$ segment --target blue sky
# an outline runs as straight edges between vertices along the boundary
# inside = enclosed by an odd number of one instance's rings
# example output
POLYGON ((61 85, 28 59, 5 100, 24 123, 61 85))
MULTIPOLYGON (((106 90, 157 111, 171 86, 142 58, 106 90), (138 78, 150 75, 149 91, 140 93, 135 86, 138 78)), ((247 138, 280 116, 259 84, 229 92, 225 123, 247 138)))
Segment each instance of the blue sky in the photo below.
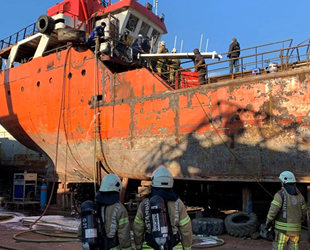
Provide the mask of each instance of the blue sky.
MULTIPOLYGON (((181 40, 183 40, 183 52, 192 52, 194 48, 199 47, 202 33, 203 35, 202 50, 205 50, 207 38, 209 39, 208 46, 208 51, 216 50, 219 53, 227 52, 229 44, 234 37, 238 39, 242 48, 250 47, 261 44, 292 38, 294 39, 293 45, 296 45, 310 37, 310 25, 309 14, 310 0, 298 0, 294 1, 284 0, 263 1, 241 0, 159 0, 158 5, 158 14, 164 13, 168 33, 163 38, 166 42, 167 46, 170 52, 174 45, 175 37, 177 35, 177 49, 180 50, 181 40)), ((28 25, 35 22, 41 14, 45 14, 48 8, 61 1, 59 0, 17 0, 13 1, 1 1, 1 19, 0 40, 18 31, 28 25)), ((144 5, 148 0, 140 0, 139 2, 144 5)), ((153 0, 148 1, 153 5, 153 0)))

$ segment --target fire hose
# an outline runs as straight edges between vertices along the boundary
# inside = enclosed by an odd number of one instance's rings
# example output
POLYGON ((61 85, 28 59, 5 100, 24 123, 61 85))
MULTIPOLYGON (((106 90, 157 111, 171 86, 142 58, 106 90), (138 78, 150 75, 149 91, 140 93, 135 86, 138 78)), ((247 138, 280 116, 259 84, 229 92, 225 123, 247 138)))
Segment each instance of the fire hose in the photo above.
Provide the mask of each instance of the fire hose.
POLYGON ((216 237, 208 236, 193 236, 193 240, 201 240, 201 242, 197 243, 193 243, 192 246, 194 248, 208 248, 220 246, 224 244, 225 242, 224 240, 216 237), (215 244, 210 243, 206 242, 203 242, 206 240, 212 240, 218 242, 215 244))
MULTIPOLYGON (((22 242, 45 243, 66 242, 80 242, 80 240, 77 235, 77 231, 71 230, 50 229, 37 229, 35 230, 29 230, 20 232, 14 235, 13 234, 13 239, 22 242), (47 236, 54 237, 63 238, 67 238, 65 239, 44 239, 46 240, 40 239, 30 239, 19 237, 21 235, 28 233, 35 233, 47 236), (46 233, 48 232, 55 232, 53 233, 46 233), (64 234, 59 234, 61 233, 66 233, 64 234)), ((0 245, 0 248, 4 249, 13 250, 21 250, 23 249, 2 245, 0 245)))

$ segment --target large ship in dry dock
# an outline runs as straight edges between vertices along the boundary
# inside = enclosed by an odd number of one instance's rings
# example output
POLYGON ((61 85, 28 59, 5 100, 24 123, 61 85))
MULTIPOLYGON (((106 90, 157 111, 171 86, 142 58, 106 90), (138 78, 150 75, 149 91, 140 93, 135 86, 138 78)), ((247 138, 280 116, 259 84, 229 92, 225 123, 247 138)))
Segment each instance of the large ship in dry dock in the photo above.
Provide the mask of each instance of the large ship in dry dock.
POLYGON ((208 75, 206 86, 197 84, 198 73, 181 69, 173 85, 141 60, 156 60, 164 58, 192 58, 194 53, 166 54, 161 56, 154 53, 163 35, 167 32, 164 20, 153 13, 149 4, 144 6, 135 0, 123 0, 112 4, 104 1, 66 0, 48 9, 47 15, 39 15, 38 22, 0 41, 0 55, 6 62, 0 76, 0 122, 6 130, 27 147, 47 154, 54 163, 50 170, 56 170, 57 181, 70 183, 99 181, 105 173, 114 173, 124 178, 147 180, 158 166, 163 165, 170 169, 177 180, 209 181, 272 182, 277 180, 280 172, 286 170, 293 171, 300 182, 310 183, 310 143, 309 113, 310 79, 308 44, 292 47, 292 43, 285 41, 286 46, 275 50, 258 53, 257 48, 268 48, 268 45, 253 47, 256 52, 240 58, 241 71, 234 74, 212 74, 211 71, 228 65, 228 60, 217 60, 222 57, 215 52, 201 54, 207 59, 208 75), (152 53, 142 55, 139 62, 132 61, 129 47, 120 46, 120 37, 125 31, 129 31, 129 40, 133 41, 140 34, 150 37, 152 53), (103 21, 107 24, 105 31, 108 38, 94 49, 86 46, 84 36, 103 21), (263 66, 268 59, 276 69, 273 73, 268 72, 263 66), (253 74, 252 68, 256 68, 257 74, 253 74), (107 53, 96 53, 104 49, 107 53))

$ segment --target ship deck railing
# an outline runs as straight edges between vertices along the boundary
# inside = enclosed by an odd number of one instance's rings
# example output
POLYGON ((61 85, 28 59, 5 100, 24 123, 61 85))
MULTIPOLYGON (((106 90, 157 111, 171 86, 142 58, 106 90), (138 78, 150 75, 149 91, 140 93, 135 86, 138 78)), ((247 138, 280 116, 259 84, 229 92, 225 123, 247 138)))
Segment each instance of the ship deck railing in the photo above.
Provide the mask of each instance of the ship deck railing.
MULTIPOLYGON (((310 43, 309 43, 278 49, 242 56, 238 58, 223 60, 205 64, 207 70, 206 81, 207 84, 214 83, 235 79, 247 77, 254 76, 253 71, 258 69, 259 75, 268 74, 269 66, 271 64, 276 64, 277 72, 291 70, 300 67, 310 67, 310 43), (229 65, 230 61, 235 59, 239 59, 239 72, 229 73, 229 65)), ((183 68, 177 71, 182 75, 182 72, 192 72, 195 67, 191 66, 192 67, 183 68)), ((167 80, 169 77, 169 71, 163 73, 163 77, 162 78, 167 80)), ((192 81, 194 86, 198 86, 198 72, 195 77, 196 77, 196 81, 192 81)), ((172 88, 182 88, 182 86, 176 87, 173 84, 172 88)), ((233 67, 234 72, 236 67, 233 67)))
POLYGON ((4 50, 15 44, 24 39, 28 37, 37 33, 38 33, 36 25, 36 23, 34 23, 24 28, 10 36, 0 40, 0 51, 4 50))
MULTIPOLYGON (((0 51, 4 50, 4 49, 8 48, 13 45, 26 38, 37 33, 38 33, 37 27, 36 26, 36 22, 34 23, 29 25, 17 32, 1 40, 0 41, 0 51)), ((107 6, 111 5, 111 0, 106 1, 104 0, 100 0, 101 4, 106 7, 107 6)))

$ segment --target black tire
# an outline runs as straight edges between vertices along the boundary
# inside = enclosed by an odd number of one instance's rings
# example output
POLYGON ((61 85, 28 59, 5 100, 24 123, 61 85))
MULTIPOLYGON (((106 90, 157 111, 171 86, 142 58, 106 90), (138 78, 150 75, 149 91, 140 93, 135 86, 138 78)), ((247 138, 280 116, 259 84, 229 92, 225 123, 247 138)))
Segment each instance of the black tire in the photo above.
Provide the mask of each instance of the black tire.
POLYGON ((224 229, 224 223, 222 219, 212 218, 196 218, 192 220, 192 229, 194 234, 201 235, 205 235, 209 236, 210 235, 214 236, 222 234, 222 233, 224 229))
POLYGON ((42 33, 43 34, 47 34, 47 35, 51 34, 54 29, 55 25, 55 21, 52 17, 45 15, 41 15, 38 19, 36 24, 38 32, 42 33))
POLYGON ((256 214, 252 213, 242 212, 239 212, 228 215, 225 219, 225 227, 228 234, 235 237, 247 237, 254 233, 258 231, 258 223, 256 214))

